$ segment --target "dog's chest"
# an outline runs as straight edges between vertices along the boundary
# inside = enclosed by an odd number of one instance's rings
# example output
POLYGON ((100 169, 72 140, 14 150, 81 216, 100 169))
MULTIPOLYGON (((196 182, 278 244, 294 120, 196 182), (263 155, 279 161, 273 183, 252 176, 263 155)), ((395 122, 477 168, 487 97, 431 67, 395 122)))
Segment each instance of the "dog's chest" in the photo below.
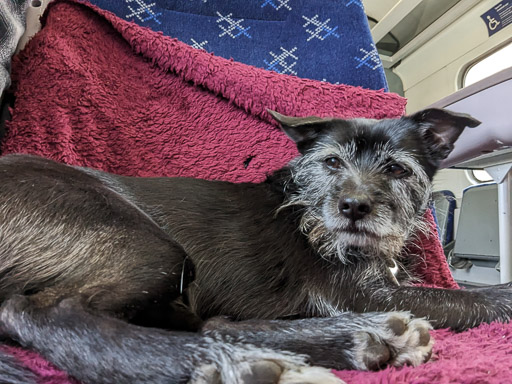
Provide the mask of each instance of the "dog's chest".
POLYGON ((336 316, 345 311, 367 311, 366 306, 368 302, 367 293, 382 286, 396 286, 400 285, 396 277, 399 268, 395 262, 389 265, 383 262, 378 262, 372 261, 348 264, 336 270, 323 269, 323 273, 316 272, 310 275, 310 279, 303 287, 306 299, 306 314, 309 316, 336 316))

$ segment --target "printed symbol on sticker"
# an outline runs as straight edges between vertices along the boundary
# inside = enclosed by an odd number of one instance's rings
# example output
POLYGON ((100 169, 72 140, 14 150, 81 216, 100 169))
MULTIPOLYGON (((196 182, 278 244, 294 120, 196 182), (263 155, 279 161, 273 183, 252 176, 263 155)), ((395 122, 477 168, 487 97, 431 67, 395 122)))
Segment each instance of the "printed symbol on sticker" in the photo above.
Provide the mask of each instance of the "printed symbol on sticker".
POLYGON ((495 30, 498 26, 501 23, 489 15, 487 17, 489 29, 491 30, 495 30))

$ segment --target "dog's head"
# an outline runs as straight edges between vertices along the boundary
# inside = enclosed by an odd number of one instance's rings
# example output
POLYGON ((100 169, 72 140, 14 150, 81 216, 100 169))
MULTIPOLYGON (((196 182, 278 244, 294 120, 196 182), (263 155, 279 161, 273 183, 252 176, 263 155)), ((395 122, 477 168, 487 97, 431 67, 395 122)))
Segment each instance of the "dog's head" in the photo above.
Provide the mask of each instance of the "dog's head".
POLYGON ((269 111, 280 124, 285 132, 296 143, 301 155, 290 164, 295 191, 290 195, 286 205, 303 205, 302 229, 326 258, 336 256, 342 259, 348 249, 355 249, 365 254, 396 255, 408 240, 423 224, 422 218, 430 197, 432 179, 441 161, 447 157, 464 128, 478 126, 480 122, 468 115, 455 113, 440 109, 429 109, 397 119, 356 119, 348 120, 312 117, 301 118, 284 116, 275 112, 269 111))

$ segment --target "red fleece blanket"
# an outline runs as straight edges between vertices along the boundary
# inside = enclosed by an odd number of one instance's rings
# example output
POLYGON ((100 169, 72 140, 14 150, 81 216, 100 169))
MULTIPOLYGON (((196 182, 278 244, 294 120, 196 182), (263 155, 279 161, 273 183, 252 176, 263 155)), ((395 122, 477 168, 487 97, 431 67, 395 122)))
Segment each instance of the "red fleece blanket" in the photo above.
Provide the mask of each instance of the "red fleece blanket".
MULTIPOLYGON (((37 154, 66 163, 92 167, 119 174, 138 176, 183 176, 243 182, 260 182, 270 171, 280 168, 297 154, 295 147, 276 126, 266 111, 267 107, 289 115, 307 115, 380 118, 400 116, 404 112, 405 100, 393 94, 340 85, 336 85, 278 74, 220 58, 120 19, 109 13, 83 3, 57 0, 51 4, 43 19, 43 28, 14 60, 12 73, 16 102, 2 147, 3 154, 16 152, 37 154)), ((509 337, 509 325, 491 325, 458 335, 443 331, 434 332, 439 341, 436 348, 438 361, 418 368, 388 369, 378 373, 340 372, 340 376, 352 382, 446 382, 460 378, 460 372, 453 370, 451 365, 479 367, 479 375, 491 378, 497 373, 489 368, 491 353, 493 364, 498 362, 509 337), (483 360, 490 359, 485 366, 469 356, 466 346, 476 342, 483 349, 486 340, 489 345, 483 360)), ((432 217, 428 212, 426 219, 433 229, 430 236, 421 236, 415 247, 422 261, 419 272, 424 278, 425 284, 448 288, 457 287, 450 274, 435 229, 432 217)), ((68 378, 32 352, 9 348, 14 354, 41 377, 41 383, 68 383, 68 378)), ((510 365, 499 367, 510 371, 510 365)))

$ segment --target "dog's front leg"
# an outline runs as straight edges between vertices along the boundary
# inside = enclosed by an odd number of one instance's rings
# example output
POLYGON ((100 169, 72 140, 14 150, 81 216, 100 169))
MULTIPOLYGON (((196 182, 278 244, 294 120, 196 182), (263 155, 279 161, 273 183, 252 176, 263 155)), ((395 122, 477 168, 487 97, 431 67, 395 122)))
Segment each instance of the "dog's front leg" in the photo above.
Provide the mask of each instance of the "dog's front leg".
POLYGON ((227 334, 201 335, 196 333, 170 332, 131 325, 122 321, 102 315, 96 315, 84 309, 77 299, 66 299, 58 305, 43 308, 32 305, 30 299, 24 296, 15 296, 3 304, 0 310, 0 333, 17 341, 23 346, 35 350, 58 367, 84 383, 103 384, 168 383, 218 384, 281 383, 337 384, 342 383, 328 369, 307 366, 305 357, 294 353, 267 348, 261 348, 245 343, 234 343, 227 334))
POLYGON ((366 287, 361 287, 354 310, 361 311, 384 311, 407 310, 417 317, 426 317, 435 328, 451 328, 455 330, 462 330, 476 326, 482 323, 489 323, 493 321, 509 321, 512 316, 512 284, 505 284, 480 288, 455 290, 451 289, 441 289, 421 287, 406 287, 384 286, 374 287, 370 290, 366 287))
POLYGON ((418 365, 430 359, 433 342, 429 333, 430 326, 425 320, 412 318, 408 312, 370 313, 362 313, 345 312, 333 317, 293 320, 251 320, 239 322, 233 322, 220 318, 211 319, 204 324, 202 331, 205 335, 219 335, 230 336, 233 341, 247 343, 273 349, 289 351, 307 356, 309 363, 331 368, 343 369, 375 370, 387 366, 418 365))

